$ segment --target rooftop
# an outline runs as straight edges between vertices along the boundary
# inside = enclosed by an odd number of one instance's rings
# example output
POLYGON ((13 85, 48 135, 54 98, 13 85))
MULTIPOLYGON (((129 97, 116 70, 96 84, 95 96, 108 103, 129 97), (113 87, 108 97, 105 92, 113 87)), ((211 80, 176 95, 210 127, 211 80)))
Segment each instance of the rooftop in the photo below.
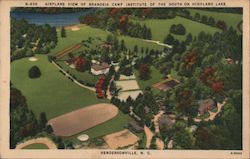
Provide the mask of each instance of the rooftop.
POLYGON ((92 64, 91 68, 95 70, 96 71, 102 70, 106 69, 110 67, 108 63, 103 62, 99 65, 100 64, 94 64, 96 63, 92 64))

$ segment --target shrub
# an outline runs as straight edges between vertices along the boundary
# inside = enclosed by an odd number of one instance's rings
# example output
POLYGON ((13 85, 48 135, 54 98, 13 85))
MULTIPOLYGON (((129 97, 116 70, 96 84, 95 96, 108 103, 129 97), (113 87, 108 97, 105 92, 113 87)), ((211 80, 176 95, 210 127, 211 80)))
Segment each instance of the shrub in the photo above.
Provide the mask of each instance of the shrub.
POLYGON ((174 34, 181 35, 185 35, 186 31, 185 27, 181 24, 176 25, 174 24, 173 24, 170 29, 170 32, 174 34))
POLYGON ((37 78, 41 76, 41 72, 39 68, 36 66, 34 66, 30 68, 29 73, 28 73, 30 78, 37 78))

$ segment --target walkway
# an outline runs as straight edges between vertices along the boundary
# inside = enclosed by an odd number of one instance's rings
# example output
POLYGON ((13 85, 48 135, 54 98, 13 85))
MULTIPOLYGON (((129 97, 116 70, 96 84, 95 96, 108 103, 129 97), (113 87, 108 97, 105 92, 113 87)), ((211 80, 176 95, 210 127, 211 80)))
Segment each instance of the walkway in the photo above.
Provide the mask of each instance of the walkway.
MULTIPOLYGON (((147 140, 146 144, 146 148, 150 148, 151 141, 154 135, 155 135, 145 124, 144 126, 144 131, 147 139, 146 142, 147 140)), ((163 150, 164 148, 164 143, 161 139, 157 138, 156 137, 156 141, 157 149, 163 150)))
MULTIPOLYGON (((218 113, 219 114, 221 112, 222 108, 225 104, 226 102, 225 101, 227 100, 224 100, 223 103, 218 103, 217 106, 218 110, 216 112, 208 111, 209 113, 209 118, 208 116, 205 120, 204 118, 204 121, 214 120, 218 113)), ((202 119, 198 118, 193 118, 194 122, 198 122, 197 123, 202 121, 202 119)))
POLYGON ((158 45, 170 48, 172 48, 172 46, 164 43, 159 42, 161 41, 149 40, 142 40, 144 41, 157 44, 158 45))
POLYGON ((73 80, 73 82, 83 88, 85 88, 91 91, 95 92, 96 91, 93 87, 89 87, 84 85, 80 83, 76 80, 69 74, 61 68, 53 61, 52 60, 52 64, 53 64, 60 70, 66 75, 64 76, 71 77, 73 80))
POLYGON ((151 143, 152 137, 154 136, 154 132, 153 134, 150 129, 145 125, 144 126, 144 131, 147 139, 146 142, 147 140, 146 144, 146 148, 149 148, 151 143))
POLYGON ((160 133, 159 124, 159 119, 164 113, 164 111, 158 111, 160 112, 156 115, 154 117, 153 121, 155 129, 155 133, 160 133))
POLYGON ((16 149, 21 149, 29 145, 34 144, 44 144, 50 149, 57 149, 57 147, 53 141, 46 137, 41 137, 39 138, 33 139, 26 141, 23 143, 18 144, 16 147, 16 149))
POLYGON ((217 115, 222 109, 222 108, 225 104, 227 102, 223 101, 223 103, 218 103, 217 108, 218 108, 217 112, 213 112, 209 111, 210 116, 209 117, 205 119, 205 121, 214 120, 217 115))

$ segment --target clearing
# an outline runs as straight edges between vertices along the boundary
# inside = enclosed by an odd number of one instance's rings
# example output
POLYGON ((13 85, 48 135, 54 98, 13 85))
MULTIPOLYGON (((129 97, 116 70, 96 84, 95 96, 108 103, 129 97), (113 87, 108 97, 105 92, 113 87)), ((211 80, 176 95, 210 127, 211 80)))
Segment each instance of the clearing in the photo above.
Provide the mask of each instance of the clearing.
POLYGON ((103 104, 98 104, 79 109, 69 113, 59 116, 48 121, 48 124, 52 126, 55 134, 58 136, 62 136, 66 137, 74 135, 107 121, 115 117, 118 113, 118 108, 112 104, 102 103, 103 104))
POLYGON ((132 133, 127 129, 124 129, 124 130, 111 134, 104 136, 103 138, 108 145, 111 149, 116 149, 125 147, 133 145, 137 143, 139 139, 137 136, 132 133))
POLYGON ((185 40, 188 33, 191 33, 193 37, 198 35, 200 33, 198 32, 204 31, 204 32, 213 34, 214 33, 217 31, 220 31, 220 29, 213 27, 197 22, 184 18, 177 16, 175 18, 171 19, 149 19, 145 20, 139 19, 134 19, 131 21, 137 22, 143 25, 146 24, 147 27, 151 28, 152 32, 152 39, 155 40, 163 42, 166 35, 170 33, 170 29, 171 25, 176 24, 182 24, 186 29, 186 34, 184 35, 180 35, 172 34, 176 39, 181 40, 185 40))
POLYGON ((55 117, 89 105, 108 102, 104 99, 97 99, 95 94, 96 93, 80 87, 68 79, 62 74, 59 71, 53 64, 48 61, 47 56, 41 55, 35 55, 39 60, 35 63, 41 71, 41 77, 36 79, 30 79, 28 76, 28 70, 35 64, 27 59, 29 58, 25 58, 14 61, 11 64, 11 81, 14 86, 21 90, 23 94, 26 98, 28 105, 38 117, 41 112, 46 112, 48 120, 55 117))
POLYGON ((238 30, 237 27, 237 26, 242 20, 242 16, 241 14, 233 13, 225 13, 212 11, 208 11, 197 9, 186 9, 190 11, 190 15, 193 16, 197 13, 198 13, 202 16, 201 17, 204 15, 209 17, 208 18, 211 16, 212 17, 216 20, 215 21, 221 20, 225 21, 228 27, 232 26, 234 29, 238 30))

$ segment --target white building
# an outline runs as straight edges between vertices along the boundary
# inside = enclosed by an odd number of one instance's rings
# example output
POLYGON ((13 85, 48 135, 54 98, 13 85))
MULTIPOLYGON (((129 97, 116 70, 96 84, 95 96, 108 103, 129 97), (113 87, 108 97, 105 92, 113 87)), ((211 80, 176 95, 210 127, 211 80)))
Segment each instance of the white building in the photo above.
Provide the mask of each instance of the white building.
POLYGON ((104 62, 100 64, 101 65, 94 63, 93 65, 92 63, 91 69, 91 73, 95 75, 107 74, 109 71, 110 66, 109 65, 109 64, 104 62))

